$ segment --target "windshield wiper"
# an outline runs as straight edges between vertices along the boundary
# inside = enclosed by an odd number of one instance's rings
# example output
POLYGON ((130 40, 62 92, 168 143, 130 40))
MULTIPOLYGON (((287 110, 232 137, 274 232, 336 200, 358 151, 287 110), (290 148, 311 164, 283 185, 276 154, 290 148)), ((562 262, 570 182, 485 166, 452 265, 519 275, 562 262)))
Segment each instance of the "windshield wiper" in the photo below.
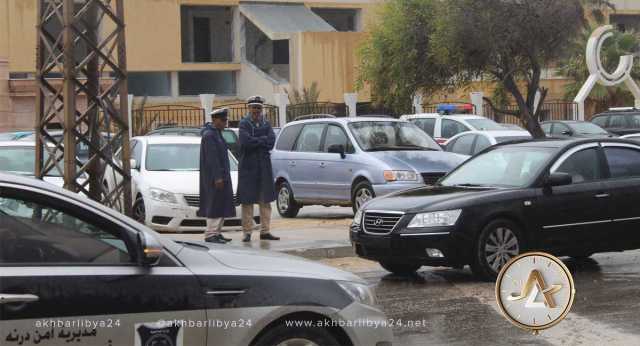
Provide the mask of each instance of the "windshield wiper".
POLYGON ((464 183, 463 184, 459 184, 451 185, 454 187, 491 187, 490 185, 482 184, 464 183))

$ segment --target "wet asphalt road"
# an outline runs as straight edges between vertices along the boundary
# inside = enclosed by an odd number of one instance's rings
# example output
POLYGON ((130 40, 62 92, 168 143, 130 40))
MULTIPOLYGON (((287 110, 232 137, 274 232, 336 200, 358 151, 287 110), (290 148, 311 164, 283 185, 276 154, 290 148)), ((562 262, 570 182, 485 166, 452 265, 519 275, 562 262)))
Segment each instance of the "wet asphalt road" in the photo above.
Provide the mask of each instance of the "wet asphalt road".
POLYGON ((403 321, 405 327, 394 326, 395 344, 400 345, 627 345, 640 345, 640 251, 598 254, 587 260, 575 261, 567 258, 563 259, 574 276, 577 292, 573 307, 566 319, 555 327, 537 336, 532 335, 513 326, 500 314, 495 298, 493 283, 479 282, 473 278, 468 268, 461 270, 423 267, 415 276, 396 276, 385 271, 376 263, 356 258, 345 258, 322 260, 327 264, 354 272, 376 286, 377 301, 390 319, 403 321), (408 320, 425 320, 425 326, 406 326, 408 320))

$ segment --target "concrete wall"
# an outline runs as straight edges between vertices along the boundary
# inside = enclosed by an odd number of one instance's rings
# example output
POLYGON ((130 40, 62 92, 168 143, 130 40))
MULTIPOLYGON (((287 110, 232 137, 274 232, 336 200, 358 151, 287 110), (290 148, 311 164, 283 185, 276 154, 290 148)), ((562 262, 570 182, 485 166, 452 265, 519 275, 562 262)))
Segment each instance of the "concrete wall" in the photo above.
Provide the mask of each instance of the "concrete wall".
POLYGON ((289 84, 280 83, 262 71, 257 67, 247 62, 242 64, 241 71, 237 83, 238 97, 243 100, 244 100, 254 95, 259 95, 264 96, 268 104, 274 104, 275 101, 273 97, 273 93, 280 93, 289 88, 289 84))
MULTIPOLYGON (((364 33, 350 32, 329 32, 313 33, 307 32, 297 34, 292 38, 290 47, 291 77, 291 86, 300 90, 304 87, 308 87, 314 82, 318 83, 321 101, 344 102, 343 94, 355 92, 355 82, 357 78, 357 48, 365 37, 364 33)), ((361 92, 360 101, 368 101, 368 96, 365 92, 361 92)))

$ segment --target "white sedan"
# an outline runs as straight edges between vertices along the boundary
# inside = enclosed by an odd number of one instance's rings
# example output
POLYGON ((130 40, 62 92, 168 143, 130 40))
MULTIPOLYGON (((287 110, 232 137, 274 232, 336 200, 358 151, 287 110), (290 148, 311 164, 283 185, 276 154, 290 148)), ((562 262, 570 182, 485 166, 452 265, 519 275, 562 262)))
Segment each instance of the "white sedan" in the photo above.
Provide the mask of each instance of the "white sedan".
POLYGON ((520 131, 506 130, 504 131, 470 131, 461 133, 449 139, 444 146, 445 151, 452 152, 463 155, 473 156, 486 148, 496 144, 510 141, 532 139, 532 137, 528 131, 520 131))
MULTIPOLYGON (((157 231, 179 232, 188 231, 203 231, 206 227, 206 219, 195 216, 199 206, 199 179, 200 137, 184 136, 142 136, 132 138, 130 143, 133 211, 133 217, 140 222, 157 231)), ((236 158, 229 152, 229 161, 231 172, 231 177, 234 194, 237 189, 238 168, 236 158)), ((240 208, 236 206, 236 217, 225 220, 224 227, 240 226, 240 208)), ((106 173, 106 183, 110 191, 114 188, 114 181, 121 178, 109 169, 106 173)), ((255 222, 260 222, 258 217, 255 222)))

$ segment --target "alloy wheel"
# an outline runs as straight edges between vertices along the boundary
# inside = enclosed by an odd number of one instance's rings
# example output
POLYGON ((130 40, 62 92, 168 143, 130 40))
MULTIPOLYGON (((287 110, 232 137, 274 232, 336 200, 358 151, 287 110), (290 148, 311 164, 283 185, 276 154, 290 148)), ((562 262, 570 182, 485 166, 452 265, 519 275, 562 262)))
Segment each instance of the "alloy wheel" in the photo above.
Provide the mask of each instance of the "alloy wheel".
POLYGON ((371 191, 366 188, 361 188, 363 189, 358 190, 356 194, 355 200, 357 209, 360 209, 360 207, 373 198, 371 191))
POLYGON ((282 213, 286 213, 289 208, 290 195, 289 190, 285 187, 284 186, 280 188, 278 195, 278 207, 280 212, 282 213))
POLYGON ((487 264, 495 271, 497 272, 512 258, 519 254, 520 250, 518 239, 513 231, 506 227, 497 227, 491 232, 486 241, 485 246, 485 256, 487 264))

